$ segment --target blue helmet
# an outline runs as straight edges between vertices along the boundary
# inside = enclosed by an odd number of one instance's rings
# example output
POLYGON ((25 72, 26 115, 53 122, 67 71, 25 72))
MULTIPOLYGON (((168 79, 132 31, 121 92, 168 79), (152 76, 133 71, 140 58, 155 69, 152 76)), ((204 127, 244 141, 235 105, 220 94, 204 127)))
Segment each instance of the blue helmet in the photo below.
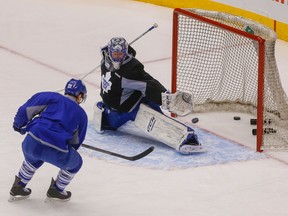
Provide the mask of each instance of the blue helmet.
POLYGON ((77 80, 72 78, 72 79, 68 81, 65 87, 65 94, 71 95, 75 97, 79 95, 81 92, 83 96, 83 100, 84 102, 87 96, 87 90, 85 84, 81 81, 83 80, 77 80))

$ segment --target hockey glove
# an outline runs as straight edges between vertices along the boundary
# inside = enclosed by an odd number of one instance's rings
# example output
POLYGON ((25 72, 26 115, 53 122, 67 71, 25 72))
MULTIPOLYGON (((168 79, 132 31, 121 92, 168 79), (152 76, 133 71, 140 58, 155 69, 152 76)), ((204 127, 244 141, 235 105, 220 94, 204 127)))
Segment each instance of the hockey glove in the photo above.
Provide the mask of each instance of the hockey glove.
POLYGON ((15 124, 13 124, 13 127, 14 131, 15 131, 21 134, 22 135, 24 135, 26 132, 26 128, 24 127, 20 127, 20 128, 15 124))
POLYGON ((170 112, 180 116, 184 116, 189 114, 193 111, 194 107, 194 104, 193 97, 192 93, 184 91, 178 91, 175 93, 173 93, 173 94, 167 91, 168 92, 162 93, 162 108, 167 110, 170 112))

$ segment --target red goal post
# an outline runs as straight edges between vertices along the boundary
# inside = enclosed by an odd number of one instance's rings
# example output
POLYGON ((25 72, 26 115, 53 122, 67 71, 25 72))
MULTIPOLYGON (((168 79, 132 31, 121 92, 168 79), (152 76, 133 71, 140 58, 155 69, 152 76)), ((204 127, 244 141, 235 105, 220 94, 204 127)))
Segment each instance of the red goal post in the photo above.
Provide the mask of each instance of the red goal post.
POLYGON ((257 137, 256 150, 260 152, 265 149, 288 149, 288 102, 287 97, 282 87, 280 80, 275 57, 275 45, 277 37, 275 32, 269 28, 259 23, 252 20, 222 12, 212 11, 197 9, 185 9, 175 8, 173 15, 172 74, 172 84, 171 89, 173 93, 179 90, 191 91, 194 96, 195 108, 195 112, 222 111, 230 111, 251 113, 257 117, 257 137))

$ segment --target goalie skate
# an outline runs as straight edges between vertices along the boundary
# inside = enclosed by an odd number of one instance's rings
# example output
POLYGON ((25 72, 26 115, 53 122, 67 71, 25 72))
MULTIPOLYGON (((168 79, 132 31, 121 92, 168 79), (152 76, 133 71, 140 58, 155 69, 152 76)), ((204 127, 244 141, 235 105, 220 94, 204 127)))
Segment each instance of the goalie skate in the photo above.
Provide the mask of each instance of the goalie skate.
POLYGON ((195 153, 199 153, 206 152, 206 150, 200 145, 202 144, 182 144, 179 149, 179 152, 182 154, 186 155, 195 153))
POLYGON ((187 139, 185 139, 183 143, 180 145, 179 150, 180 153, 186 155, 194 153, 197 153, 206 152, 205 150, 199 142, 196 134, 194 134, 194 130, 193 132, 191 132, 187 135, 187 139))

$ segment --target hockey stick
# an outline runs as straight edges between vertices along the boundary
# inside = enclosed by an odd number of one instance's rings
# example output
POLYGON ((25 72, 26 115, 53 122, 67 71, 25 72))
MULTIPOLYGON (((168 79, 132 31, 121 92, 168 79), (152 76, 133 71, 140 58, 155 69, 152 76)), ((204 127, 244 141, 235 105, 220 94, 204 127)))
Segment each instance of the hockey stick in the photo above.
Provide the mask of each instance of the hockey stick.
POLYGON ((153 23, 155 24, 139 36, 133 40, 133 41, 128 44, 131 45, 146 34, 155 28, 159 27, 158 26, 158 24, 157 23, 153 23))
MULTIPOLYGON (((136 38, 131 42, 128 44, 131 45, 146 34, 155 28, 159 27, 158 26, 157 22, 156 24, 155 22, 154 25, 147 30, 136 38)), ((94 68, 89 72, 80 79, 82 80, 92 73, 100 67, 102 65, 98 65, 98 66, 94 68)))
POLYGON ((154 149, 154 147, 152 146, 147 149, 141 153, 137 155, 133 156, 127 156, 116 153, 106 150, 102 149, 92 146, 86 144, 82 144, 81 146, 92 150, 97 151, 114 156, 131 161, 135 161, 144 157, 151 153, 154 149))

